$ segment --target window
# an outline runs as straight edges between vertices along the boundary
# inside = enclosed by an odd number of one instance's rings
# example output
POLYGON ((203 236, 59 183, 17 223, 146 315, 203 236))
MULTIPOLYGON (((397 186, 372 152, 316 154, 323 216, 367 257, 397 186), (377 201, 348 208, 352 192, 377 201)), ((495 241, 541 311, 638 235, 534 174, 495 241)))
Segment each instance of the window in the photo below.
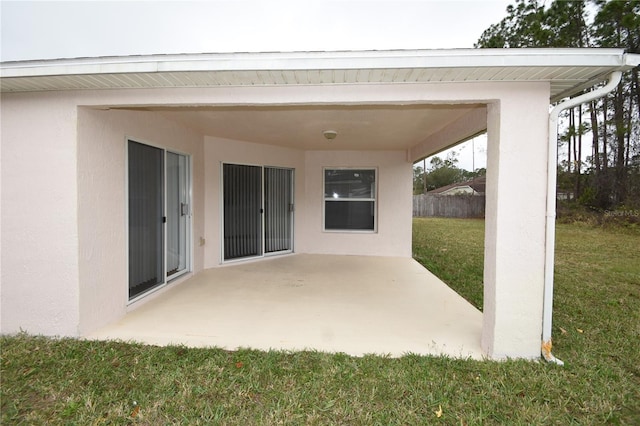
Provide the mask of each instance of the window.
POLYGON ((333 169, 325 168, 324 173, 324 229, 328 231, 375 231, 376 227, 376 169, 333 169))

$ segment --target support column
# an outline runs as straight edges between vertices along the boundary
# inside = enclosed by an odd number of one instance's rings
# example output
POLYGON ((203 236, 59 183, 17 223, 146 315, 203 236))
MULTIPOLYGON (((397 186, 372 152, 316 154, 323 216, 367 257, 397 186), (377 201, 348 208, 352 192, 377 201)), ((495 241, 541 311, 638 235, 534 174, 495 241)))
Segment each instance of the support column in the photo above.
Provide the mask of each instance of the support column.
POLYGON ((525 88, 518 88, 517 95, 505 97, 488 106, 488 139, 484 275, 484 317, 481 343, 484 351, 493 359, 514 358, 534 358, 540 355, 544 274, 547 138, 549 92, 538 84, 532 84, 525 88))

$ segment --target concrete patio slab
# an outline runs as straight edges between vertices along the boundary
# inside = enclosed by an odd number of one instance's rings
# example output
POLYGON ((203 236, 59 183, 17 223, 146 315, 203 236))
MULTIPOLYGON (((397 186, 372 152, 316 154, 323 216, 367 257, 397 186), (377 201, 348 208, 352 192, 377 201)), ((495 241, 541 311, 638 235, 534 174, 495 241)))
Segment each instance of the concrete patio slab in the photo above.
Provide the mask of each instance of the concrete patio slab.
POLYGON ((373 353, 397 357, 409 353, 483 359, 480 343, 483 314, 413 259, 404 258, 295 254, 268 258, 259 261, 238 263, 204 271, 136 309, 117 322, 87 336, 92 339, 114 339, 158 345, 179 344, 195 347, 219 347, 229 349, 244 347, 266 350, 315 350, 329 352, 342 352, 357 356, 373 353))

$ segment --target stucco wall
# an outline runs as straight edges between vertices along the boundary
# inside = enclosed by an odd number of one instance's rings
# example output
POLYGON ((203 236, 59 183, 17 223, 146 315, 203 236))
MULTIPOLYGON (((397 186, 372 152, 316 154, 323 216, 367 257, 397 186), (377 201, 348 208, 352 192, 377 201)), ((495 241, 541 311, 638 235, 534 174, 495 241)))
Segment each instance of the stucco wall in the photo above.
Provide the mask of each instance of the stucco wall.
POLYGON ((1 125, 2 168, 1 184, 2 210, 2 268, 1 333, 24 331, 51 335, 74 335, 78 334, 79 302, 76 154, 76 107, 71 99, 46 93, 37 94, 2 94, 1 125))
POLYGON ((205 268, 221 265, 221 163, 226 162, 231 163, 288 167, 295 169, 294 251, 300 253, 396 256, 411 257, 411 192, 412 164, 407 162, 405 151, 380 152, 320 151, 305 151, 211 137, 205 137, 206 231, 205 268), (378 169, 378 201, 377 205, 378 225, 376 233, 323 232, 323 167, 369 167, 378 169))
POLYGON ((194 273, 203 269, 204 250, 199 244, 200 237, 204 236, 204 185, 203 136, 191 130, 165 119, 159 113, 113 110, 100 110, 81 108, 78 115, 78 188, 81 195, 78 200, 78 225, 80 244, 79 256, 80 274, 80 332, 84 333, 106 324, 124 315, 127 309, 128 295, 127 249, 126 170, 126 138, 191 155, 193 231, 192 252, 194 273))
POLYGON ((483 349, 494 358, 517 357, 532 358, 539 357, 542 327, 542 309, 544 274, 547 150, 548 104, 547 83, 520 85, 518 92, 504 95, 499 102, 490 104, 488 108, 488 137, 485 230, 484 295, 483 349))
POLYGON ((302 252, 324 254, 368 255, 411 257, 412 164, 407 161, 405 151, 307 151, 306 156, 306 186, 307 202, 305 206, 304 222, 301 227, 302 236, 299 248, 302 252), (327 232, 323 230, 323 207, 324 199, 323 176, 323 167, 351 167, 378 168, 377 219, 377 232, 371 233, 343 232, 327 232))

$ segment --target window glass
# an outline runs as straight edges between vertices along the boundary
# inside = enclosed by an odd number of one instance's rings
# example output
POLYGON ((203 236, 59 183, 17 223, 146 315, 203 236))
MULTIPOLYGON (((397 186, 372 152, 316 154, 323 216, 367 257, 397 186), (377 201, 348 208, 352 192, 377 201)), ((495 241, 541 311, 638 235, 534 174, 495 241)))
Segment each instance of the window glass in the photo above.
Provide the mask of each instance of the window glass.
POLYGON ((336 201, 338 202, 327 201, 325 209, 325 229, 330 230, 374 230, 374 202, 370 201, 351 202, 347 201, 336 201))
POLYGON ((375 170, 345 169, 325 169, 325 198, 363 198, 370 199, 375 198, 375 170))
POLYGON ((376 202, 376 169, 325 169, 324 174, 324 230, 333 230, 375 231, 376 202))

